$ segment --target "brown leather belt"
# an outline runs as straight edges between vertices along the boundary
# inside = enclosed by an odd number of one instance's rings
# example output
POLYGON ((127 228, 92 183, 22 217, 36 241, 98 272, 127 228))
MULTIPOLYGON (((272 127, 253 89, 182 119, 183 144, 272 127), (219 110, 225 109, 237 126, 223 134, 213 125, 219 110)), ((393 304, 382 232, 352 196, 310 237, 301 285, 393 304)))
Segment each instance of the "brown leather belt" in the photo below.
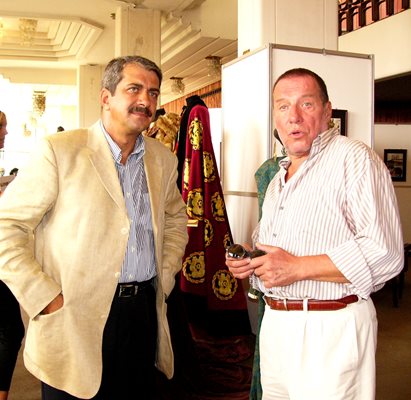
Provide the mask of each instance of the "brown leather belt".
MULTIPOLYGON (((332 300, 321 300, 307 299, 307 307, 308 311, 330 311, 337 310, 345 308, 349 304, 354 303, 358 301, 358 295, 350 295, 343 298, 332 300)), ((265 301, 268 306, 274 310, 285 311, 300 311, 304 310, 304 300, 275 299, 275 298, 264 296, 265 301)))

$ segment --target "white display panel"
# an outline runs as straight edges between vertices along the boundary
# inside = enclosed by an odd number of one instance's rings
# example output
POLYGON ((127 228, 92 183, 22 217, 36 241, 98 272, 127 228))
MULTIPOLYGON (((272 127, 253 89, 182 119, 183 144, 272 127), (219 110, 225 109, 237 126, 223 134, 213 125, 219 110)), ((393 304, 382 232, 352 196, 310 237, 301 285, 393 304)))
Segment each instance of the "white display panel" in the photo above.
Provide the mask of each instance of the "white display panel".
POLYGON ((271 92, 275 79, 288 69, 302 67, 310 69, 319 74, 324 79, 329 91, 329 96, 334 109, 347 110, 347 136, 364 142, 372 147, 374 134, 373 130, 374 110, 373 102, 374 74, 373 60, 371 56, 313 49, 306 49, 289 46, 269 45, 224 65, 222 71, 222 109, 223 113, 222 154, 222 169, 221 173, 223 188, 229 214, 229 220, 234 238, 241 241, 249 241, 258 219, 258 204, 254 174, 264 161, 273 155, 272 137, 271 92))
POLYGON ((227 214, 229 220, 234 242, 242 244, 247 243, 251 245, 251 234, 258 222, 258 211, 256 215, 255 210, 258 210, 258 200, 256 196, 242 196, 225 194, 224 196, 227 214))
POLYGON ((217 165, 217 169, 221 180, 221 153, 222 131, 222 112, 221 108, 209 108, 210 126, 211 137, 213 148, 214 153, 216 160, 217 165))
POLYGON ((374 87, 373 60, 370 56, 352 54, 337 52, 316 52, 292 50, 285 48, 272 48, 272 65, 273 83, 283 73, 289 69, 300 67, 310 69, 322 77, 326 84, 333 109, 347 110, 347 136, 361 141, 373 148, 374 128, 374 115, 373 111, 374 87))
POLYGON ((238 62, 233 62, 227 67, 223 68, 222 75, 223 140, 222 175, 223 184, 226 191, 256 192, 256 188, 253 173, 267 158, 270 154, 268 133, 270 116, 270 68, 268 51, 260 51, 252 55, 243 58, 238 62))

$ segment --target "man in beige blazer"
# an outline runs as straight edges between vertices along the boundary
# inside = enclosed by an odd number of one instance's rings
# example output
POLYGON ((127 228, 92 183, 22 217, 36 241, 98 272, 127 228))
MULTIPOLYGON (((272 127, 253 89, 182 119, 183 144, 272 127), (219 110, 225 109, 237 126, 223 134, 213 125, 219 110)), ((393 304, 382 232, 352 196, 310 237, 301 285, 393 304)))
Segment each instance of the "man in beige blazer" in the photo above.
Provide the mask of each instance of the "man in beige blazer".
POLYGON ((30 318, 24 354, 26 368, 42 382, 43 400, 90 399, 151 399, 154 391, 154 365, 170 379, 173 374, 173 356, 166 314, 166 300, 173 287, 175 274, 179 271, 187 239, 185 207, 176 185, 177 173, 175 156, 162 144, 141 134, 149 125, 156 110, 162 75, 158 67, 144 57, 132 56, 112 60, 107 66, 103 77, 100 101, 102 109, 101 120, 90 128, 64 132, 45 138, 29 165, 21 170, 0 201, 0 277, 10 288, 30 318))

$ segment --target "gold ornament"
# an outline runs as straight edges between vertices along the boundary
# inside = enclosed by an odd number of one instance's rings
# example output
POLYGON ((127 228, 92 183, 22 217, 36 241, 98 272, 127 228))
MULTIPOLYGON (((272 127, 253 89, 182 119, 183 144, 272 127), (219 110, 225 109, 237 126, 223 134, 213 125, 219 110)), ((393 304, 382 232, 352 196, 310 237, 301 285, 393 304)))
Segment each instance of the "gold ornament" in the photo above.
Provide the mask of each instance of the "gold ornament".
POLYGON ((201 220, 203 219, 204 212, 203 205, 203 200, 202 189, 201 190, 200 188, 189 191, 187 201, 187 213, 189 217, 201 220))
POLYGON ((232 298, 235 294, 237 290, 238 286, 238 282, 228 270, 219 270, 213 275, 212 285, 213 291, 216 297, 222 300, 228 300, 232 298))
POLYGON ((216 177, 215 172, 214 164, 212 156, 209 152, 204 151, 203 154, 204 175, 204 177, 205 183, 214 181, 216 177))
POLYGON ((203 130, 203 126, 201 122, 198 118, 195 118, 190 124, 189 131, 189 135, 190 143, 192 144, 193 150, 199 150, 202 142, 202 138, 203 134, 202 135, 203 130))
POLYGON ((223 221, 225 220, 224 215, 224 210, 225 208, 223 199, 217 191, 211 198, 211 203, 212 213, 216 221, 223 221))
POLYGON ((205 280, 205 269, 204 252, 193 252, 190 256, 186 258, 183 264, 183 269, 182 267, 183 274, 188 281, 195 284, 203 283, 205 280))

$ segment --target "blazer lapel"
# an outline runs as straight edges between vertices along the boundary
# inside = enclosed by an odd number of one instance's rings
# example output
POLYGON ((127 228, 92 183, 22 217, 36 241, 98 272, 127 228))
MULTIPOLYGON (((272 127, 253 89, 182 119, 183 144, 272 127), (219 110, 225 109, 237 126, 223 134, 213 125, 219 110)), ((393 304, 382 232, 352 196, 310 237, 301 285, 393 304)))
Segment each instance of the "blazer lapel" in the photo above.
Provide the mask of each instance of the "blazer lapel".
POLYGON ((100 120, 89 129, 88 146, 90 150, 89 158, 93 166, 103 185, 114 201, 118 206, 126 212, 124 197, 121 188, 117 172, 110 149, 100 125, 100 120))
POLYGON ((149 140, 145 138, 145 146, 144 163, 146 175, 152 213, 152 218, 153 228, 157 231, 158 223, 158 216, 160 204, 160 200, 163 195, 163 191, 161 182, 163 181, 163 172, 161 163, 158 160, 149 140))

